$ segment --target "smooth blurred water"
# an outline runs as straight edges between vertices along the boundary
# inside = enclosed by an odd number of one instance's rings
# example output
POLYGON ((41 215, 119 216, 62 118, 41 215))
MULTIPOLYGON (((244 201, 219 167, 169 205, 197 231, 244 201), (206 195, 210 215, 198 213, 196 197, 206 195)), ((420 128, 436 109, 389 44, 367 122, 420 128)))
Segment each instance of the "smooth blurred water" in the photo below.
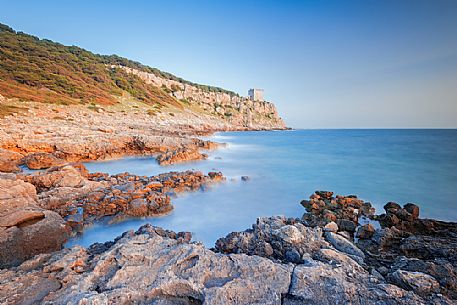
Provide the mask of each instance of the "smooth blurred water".
POLYGON ((420 204, 422 216, 457 222, 457 130, 298 130, 291 131, 257 132, 234 132, 217 134, 209 139, 227 143, 227 147, 210 152, 209 160, 163 167, 159 166, 153 158, 134 158, 85 164, 90 171, 99 171, 113 174, 127 171, 139 175, 153 175, 168 171, 194 169, 206 172, 215 170, 222 171, 228 178, 226 182, 212 187, 209 191, 184 194, 172 200, 176 208, 171 215, 158 218, 133 219, 112 225, 99 224, 87 229, 82 236, 71 240, 68 245, 79 244, 87 246, 95 242, 111 240, 126 230, 138 228, 141 224, 148 223, 177 231, 192 231, 195 239, 202 241, 208 246, 213 246, 216 239, 234 231, 248 229, 258 216, 284 215, 298 218, 304 211, 299 202, 317 190, 330 190, 340 194, 355 194, 364 200, 372 202, 380 213, 387 200, 401 203, 414 202, 420 204), (239 180, 242 175, 250 176, 250 180, 246 182, 239 180))

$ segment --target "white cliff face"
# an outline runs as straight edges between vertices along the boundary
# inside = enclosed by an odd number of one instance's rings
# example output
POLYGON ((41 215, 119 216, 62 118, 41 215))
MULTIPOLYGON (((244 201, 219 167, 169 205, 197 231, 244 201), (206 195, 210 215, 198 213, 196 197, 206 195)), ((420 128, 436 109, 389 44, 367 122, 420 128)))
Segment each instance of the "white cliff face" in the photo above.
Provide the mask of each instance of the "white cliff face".
POLYGON ((278 114, 274 104, 266 101, 253 101, 246 97, 242 97, 224 92, 213 92, 205 91, 195 86, 187 84, 183 84, 177 81, 163 78, 154 74, 123 66, 111 66, 124 69, 127 72, 136 75, 148 84, 163 88, 171 95, 177 99, 192 106, 196 106, 205 112, 215 116, 229 123, 235 128, 266 129, 285 129, 285 124, 278 114))

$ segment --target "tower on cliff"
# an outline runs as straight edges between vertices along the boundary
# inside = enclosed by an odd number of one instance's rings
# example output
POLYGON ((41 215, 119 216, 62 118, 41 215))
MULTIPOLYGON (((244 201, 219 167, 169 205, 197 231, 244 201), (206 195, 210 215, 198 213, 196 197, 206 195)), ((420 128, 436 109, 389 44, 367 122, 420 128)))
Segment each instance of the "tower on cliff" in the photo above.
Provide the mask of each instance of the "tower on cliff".
POLYGON ((249 89, 248 94, 250 100, 255 101, 262 101, 264 100, 263 96, 264 90, 262 89, 249 89))

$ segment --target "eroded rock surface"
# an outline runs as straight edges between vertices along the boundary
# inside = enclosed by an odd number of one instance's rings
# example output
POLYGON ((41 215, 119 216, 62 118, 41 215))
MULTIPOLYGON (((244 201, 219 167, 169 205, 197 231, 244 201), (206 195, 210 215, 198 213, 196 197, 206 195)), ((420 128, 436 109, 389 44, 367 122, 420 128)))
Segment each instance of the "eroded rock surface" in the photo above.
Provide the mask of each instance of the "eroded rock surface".
POLYGON ((98 304, 107 302, 113 304, 137 303, 144 304, 281 304, 282 296, 288 293, 292 269, 291 265, 278 264, 267 259, 256 256, 218 254, 206 249, 201 245, 188 242, 190 235, 186 233, 176 233, 147 225, 135 233, 131 232, 126 233, 113 244, 97 254, 97 246, 87 249, 75 247, 50 255, 39 256, 15 269, 0 271, 0 302, 5 303, 21 302, 25 299, 51 304, 98 304))
POLYGON ((63 244, 69 236, 70 231, 65 222, 60 215, 54 212, 40 208, 37 204, 37 194, 34 186, 21 180, 9 179, 14 177, 0 177, 0 268, 10 267, 18 264, 27 259, 32 257, 37 254, 60 250, 63 244))
POLYGON ((53 167, 43 172, 17 175, 19 178, 34 185, 38 191, 38 205, 44 209, 55 211, 61 215, 76 232, 81 232, 85 225, 90 224, 94 221, 109 216, 119 218, 127 216, 139 217, 164 215, 172 211, 171 197, 180 192, 197 190, 225 179, 221 173, 211 172, 206 175, 200 172, 189 171, 183 172, 172 172, 149 177, 133 175, 126 173, 111 175, 103 173, 95 173, 89 174, 82 164, 74 164, 57 167, 53 167))
POLYGON ((309 257, 301 264, 286 264, 255 255, 214 253, 198 243, 190 243, 190 233, 177 233, 148 225, 144 225, 136 232, 131 231, 124 234, 114 242, 94 245, 87 249, 76 246, 51 254, 40 255, 16 268, 0 271, 0 303, 40 302, 46 304, 125 304, 129 303, 144 304, 343 304, 423 304, 429 301, 450 304, 446 298, 424 299, 414 293, 384 282, 371 275, 347 255, 330 248, 317 250, 315 259, 309 257))
MULTIPOLYGON (((419 219, 420 210, 418 205, 409 202, 403 206, 394 202, 388 202, 384 207, 385 213, 377 216, 370 203, 365 202, 353 195, 333 197, 333 192, 317 192, 309 199, 301 202, 307 210, 302 219, 306 224, 317 227, 322 227, 326 230, 334 233, 327 232, 326 237, 343 236, 355 242, 345 249, 351 249, 355 248, 363 254, 365 267, 384 278, 390 282, 423 295, 430 295, 438 292, 444 294, 452 299, 457 299, 457 224, 427 219, 419 219), (370 219, 371 223, 365 223, 370 219), (333 223, 339 224, 334 227, 333 223)), ((351 253, 340 247, 342 252, 351 253)), ((339 244, 332 243, 337 249, 339 244)))

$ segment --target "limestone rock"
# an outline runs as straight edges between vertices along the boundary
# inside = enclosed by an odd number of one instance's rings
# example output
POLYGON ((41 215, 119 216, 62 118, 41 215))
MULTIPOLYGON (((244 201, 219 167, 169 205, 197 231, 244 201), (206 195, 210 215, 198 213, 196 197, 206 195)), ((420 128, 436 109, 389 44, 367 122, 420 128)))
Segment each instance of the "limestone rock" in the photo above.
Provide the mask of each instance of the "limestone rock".
POLYGON ((23 155, 15 152, 0 148, 0 172, 8 172, 6 173, 18 172, 21 170, 18 166, 21 162, 23 155))
POLYGON ((418 294, 424 296, 434 293, 438 292, 440 286, 436 279, 429 275, 421 272, 413 272, 402 270, 398 270, 389 275, 389 280, 395 284, 407 290, 412 290, 418 294))
POLYGON ((337 234, 330 232, 326 232, 325 235, 326 239, 338 250, 347 254, 352 255, 354 255, 363 258, 365 257, 364 253, 360 249, 345 238, 337 234))
POLYGON ((65 221, 56 213, 38 208, 36 200, 37 198, 34 186, 21 180, 0 179, 0 268, 12 266, 16 265, 27 259, 37 254, 59 250, 68 237, 69 231, 65 224, 65 221))
POLYGON ((0 303, 20 292, 25 281, 31 282, 31 278, 42 276, 47 272, 49 278, 59 280, 62 286, 58 289, 51 285, 39 288, 37 280, 32 282, 40 293, 33 296, 35 300, 57 304, 77 304, 81 302, 96 303, 122 303, 127 302, 157 304, 229 304, 281 304, 281 297, 288 292, 292 266, 275 263, 267 259, 256 256, 216 254, 200 245, 183 242, 176 233, 148 226, 142 228, 135 234, 129 232, 104 251, 88 261, 89 254, 87 250, 78 247, 67 249, 55 254, 42 266, 28 272, 18 268, 13 272, 0 274, 0 303), (75 266, 85 265, 84 272, 75 272, 75 266), (17 282, 13 284, 8 280, 13 278, 17 282))
POLYGON ((252 229, 241 232, 232 232, 225 237, 217 240, 215 249, 222 253, 245 253, 249 255, 257 255, 287 262, 301 262, 301 258, 305 253, 312 254, 323 247, 327 247, 328 243, 322 238, 322 230, 319 228, 311 228, 304 226, 299 220, 277 216, 275 217, 266 217, 258 218, 252 229))
POLYGON ((57 158, 53 155, 48 153, 43 153, 39 152, 41 153, 34 153, 30 154, 25 157, 24 161, 26 165, 29 169, 35 169, 33 170, 51 168, 49 167, 61 165, 64 161, 57 158))

